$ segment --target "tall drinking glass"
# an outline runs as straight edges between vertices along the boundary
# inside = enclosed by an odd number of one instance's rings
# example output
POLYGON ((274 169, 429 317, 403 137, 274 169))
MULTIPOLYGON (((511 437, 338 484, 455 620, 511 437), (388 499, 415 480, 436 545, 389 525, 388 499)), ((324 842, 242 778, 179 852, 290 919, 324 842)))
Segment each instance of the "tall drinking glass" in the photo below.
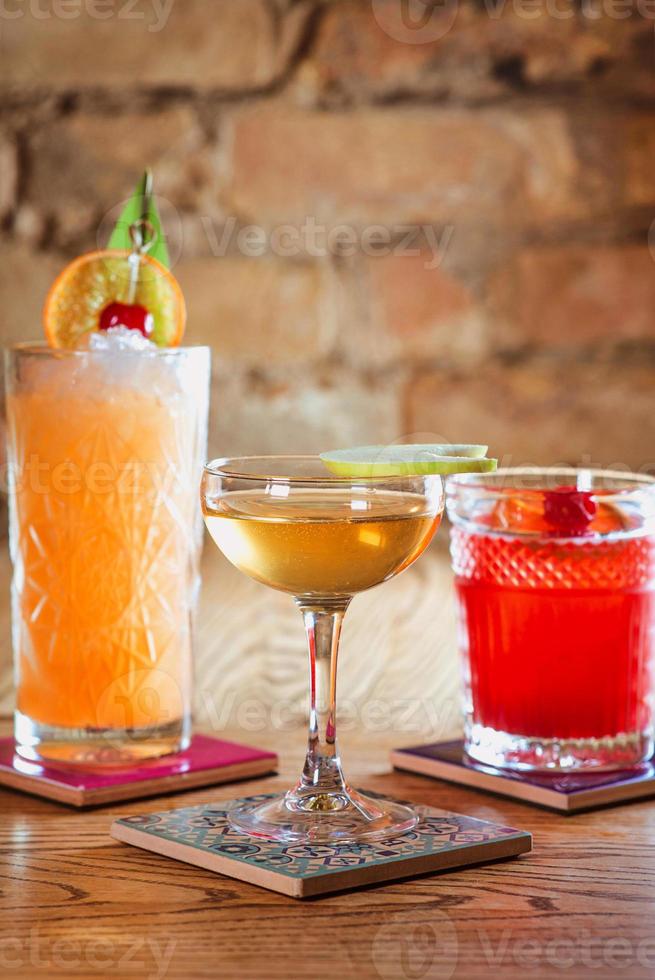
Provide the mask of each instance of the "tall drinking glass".
POLYGON ((382 839, 414 828, 419 818, 408 806, 365 796, 349 787, 344 777, 336 739, 337 654, 343 617, 353 596, 398 574, 420 556, 436 531, 443 509, 443 485, 439 476, 416 476, 377 478, 334 478, 318 457, 279 457, 220 459, 206 465, 202 485, 202 503, 208 530, 221 551, 236 567, 259 582, 292 595, 303 616, 308 642, 310 677, 310 711, 308 745, 304 769, 297 784, 284 795, 262 804, 244 807, 229 814, 232 826, 241 832, 279 841, 330 842, 382 839))
POLYGON ((190 725, 192 618, 198 590, 202 521, 197 508, 197 482, 205 452, 210 356, 208 348, 133 350, 59 350, 23 344, 6 352, 10 527, 10 546, 13 563, 12 610, 17 706, 15 721, 16 748, 23 757, 89 765, 120 764, 177 751, 188 744, 190 725))
POLYGON ((486 475, 460 475, 449 481, 447 506, 453 524, 451 547, 458 599, 459 641, 464 674, 466 750, 475 759, 489 765, 522 769, 570 770, 626 768, 647 759, 653 752, 655 647, 655 482, 651 477, 607 471, 563 469, 509 469, 486 475))

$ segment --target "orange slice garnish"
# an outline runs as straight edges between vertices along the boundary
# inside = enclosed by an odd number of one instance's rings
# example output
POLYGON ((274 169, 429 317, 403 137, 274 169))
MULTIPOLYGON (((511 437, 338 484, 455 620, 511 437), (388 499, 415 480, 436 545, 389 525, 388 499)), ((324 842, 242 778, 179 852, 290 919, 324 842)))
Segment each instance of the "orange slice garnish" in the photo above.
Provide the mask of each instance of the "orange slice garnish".
POLYGON ((138 256, 137 275, 133 275, 135 257, 125 250, 99 250, 82 255, 67 266, 56 279, 47 296, 43 312, 45 333, 50 346, 58 348, 73 348, 83 346, 90 334, 98 330, 102 312, 111 303, 139 304, 153 316, 153 329, 150 339, 160 347, 179 346, 183 336, 186 322, 186 309, 183 294, 175 277, 159 262, 146 254, 138 256))

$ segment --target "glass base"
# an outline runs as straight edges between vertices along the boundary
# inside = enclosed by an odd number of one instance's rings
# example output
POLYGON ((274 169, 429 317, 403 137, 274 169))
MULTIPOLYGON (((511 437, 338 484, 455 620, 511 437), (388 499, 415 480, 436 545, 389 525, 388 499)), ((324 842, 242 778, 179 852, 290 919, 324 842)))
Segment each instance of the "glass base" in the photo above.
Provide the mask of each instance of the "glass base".
POLYGON ((113 767, 124 767, 146 760, 182 751, 190 744, 190 719, 180 719, 165 725, 134 729, 81 729, 49 726, 31 719, 17 710, 14 716, 14 731, 17 753, 24 759, 39 762, 51 762, 83 768, 113 767))
POLYGON ((420 816, 409 807, 391 801, 369 797, 347 788, 338 793, 304 793, 299 796, 295 790, 262 804, 249 804, 231 811, 228 818, 231 828, 240 833, 284 843, 332 844, 377 841, 395 837, 412 830, 419 822, 420 816))
POLYGON ((475 724, 466 727, 465 748, 468 755, 475 761, 497 768, 506 768, 522 771, 607 771, 628 769, 652 757, 654 747, 652 733, 622 733, 616 736, 599 738, 561 739, 532 738, 516 735, 475 724))

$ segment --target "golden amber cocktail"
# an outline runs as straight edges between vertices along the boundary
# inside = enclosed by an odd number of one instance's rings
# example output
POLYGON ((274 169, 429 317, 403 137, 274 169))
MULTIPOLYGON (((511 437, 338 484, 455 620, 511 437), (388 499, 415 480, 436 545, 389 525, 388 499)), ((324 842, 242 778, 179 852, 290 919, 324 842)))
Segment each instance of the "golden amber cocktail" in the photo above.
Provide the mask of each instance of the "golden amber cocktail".
POLYGON ((54 350, 36 345, 13 348, 6 357, 10 498, 10 535, 13 563, 13 640, 17 681, 16 744, 23 756, 86 764, 123 763, 184 748, 189 738, 191 683, 191 620, 198 587, 198 561, 201 533, 197 502, 197 478, 206 441, 209 364, 208 348, 153 349, 148 351, 54 350))
POLYGON ((292 595, 303 615, 308 639, 310 674, 310 714, 308 748, 303 772, 297 785, 283 796, 263 804, 248 805, 231 813, 230 822, 239 831, 268 839, 317 843, 382 839, 414 828, 419 817, 409 808, 393 802, 367 797, 353 790, 345 781, 336 741, 336 677, 338 644, 343 616, 353 596, 398 574, 420 556, 436 531, 443 509, 443 485, 440 476, 416 476, 343 478, 332 475, 318 457, 279 456, 217 460, 206 465, 202 485, 203 508, 209 532, 221 551, 236 567, 258 581, 292 595))

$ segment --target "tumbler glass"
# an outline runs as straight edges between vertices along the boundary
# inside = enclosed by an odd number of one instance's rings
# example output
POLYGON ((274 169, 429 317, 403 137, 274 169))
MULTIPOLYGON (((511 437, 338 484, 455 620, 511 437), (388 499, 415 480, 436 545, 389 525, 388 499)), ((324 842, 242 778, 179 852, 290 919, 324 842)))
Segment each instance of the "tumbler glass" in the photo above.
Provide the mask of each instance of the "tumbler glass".
POLYGON ((648 758, 653 752, 653 679, 655 655, 655 482, 648 476, 607 471, 564 469, 507 469, 488 475, 462 475, 452 478, 447 485, 447 508, 452 523, 451 550, 456 580, 459 644, 464 676, 465 741, 468 754, 479 762, 498 767, 553 770, 610 769, 630 767, 648 758))
POLYGON ((10 528, 10 546, 13 563, 12 614, 17 706, 14 725, 17 750, 23 757, 94 766, 120 764, 177 751, 188 745, 190 729, 192 619, 198 590, 202 521, 196 490, 205 454, 210 356, 208 348, 133 350, 55 350, 39 345, 21 345, 6 352, 10 528))

